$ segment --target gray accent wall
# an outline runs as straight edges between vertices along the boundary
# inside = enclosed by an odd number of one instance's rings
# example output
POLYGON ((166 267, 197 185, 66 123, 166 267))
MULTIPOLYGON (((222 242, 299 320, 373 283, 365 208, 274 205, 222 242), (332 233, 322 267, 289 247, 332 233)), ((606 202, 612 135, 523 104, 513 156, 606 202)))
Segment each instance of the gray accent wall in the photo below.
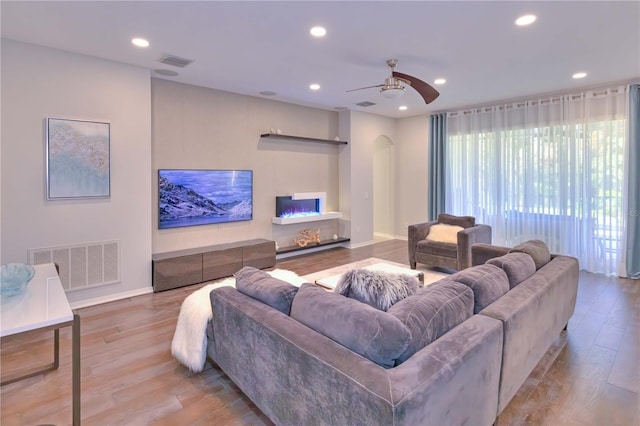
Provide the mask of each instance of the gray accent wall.
POLYGON ((271 220, 275 215, 275 196, 298 192, 327 192, 327 211, 339 211, 338 176, 338 155, 345 146, 301 141, 282 141, 260 138, 260 134, 279 129, 284 134, 333 140, 338 134, 338 112, 279 102, 271 99, 241 95, 217 90, 152 78, 152 132, 153 136, 152 217, 153 252, 157 253, 174 250, 256 238, 274 239, 281 247, 291 246, 293 237, 303 228, 320 228, 322 239, 331 238, 334 233, 339 233, 337 220, 310 222, 303 225, 274 225, 271 220), (157 224, 157 170, 162 168, 223 169, 252 169, 254 182, 253 209, 254 218, 250 221, 159 230, 157 224))

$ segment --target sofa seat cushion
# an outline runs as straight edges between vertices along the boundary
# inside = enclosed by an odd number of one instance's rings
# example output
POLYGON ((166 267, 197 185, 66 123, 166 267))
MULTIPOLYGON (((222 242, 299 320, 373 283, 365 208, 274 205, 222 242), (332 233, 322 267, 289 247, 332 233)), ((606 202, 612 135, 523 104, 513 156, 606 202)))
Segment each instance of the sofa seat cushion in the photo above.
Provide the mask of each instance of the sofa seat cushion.
POLYGON ((438 215, 438 223, 459 226, 466 229, 475 226, 475 217, 471 216, 457 216, 443 213, 438 215))
POLYGON ((457 258, 457 245, 449 243, 427 240, 422 240, 417 243, 417 252, 427 254, 440 256, 445 257, 457 258))
POLYGON ((487 261, 486 264, 497 266, 505 272, 508 278, 510 290, 528 278, 536 272, 535 263, 529 254, 513 252, 487 261))
POLYGON ((242 293, 270 306, 286 315, 289 315, 294 297, 298 290, 298 287, 286 282, 273 277, 266 272, 247 265, 234 274, 236 281, 236 289, 242 293))
POLYGON ((521 253, 525 253, 531 256, 535 264, 536 270, 537 270, 544 266, 551 260, 551 256, 547 246, 543 241, 539 240, 530 240, 513 247, 510 251, 510 253, 514 252, 521 253))
POLYGON ((408 328, 397 318, 393 316, 354 299, 348 298, 334 292, 329 292, 315 285, 307 283, 301 286, 294 299, 291 310, 291 317, 308 327, 346 347, 356 353, 385 368, 393 367, 397 358, 405 351, 411 338, 411 334, 408 328))
POLYGON ((509 280, 506 273, 500 268, 494 265, 486 264, 465 269, 448 277, 452 280, 468 286, 474 292, 474 314, 479 312, 509 291, 510 287, 509 280))
POLYGON ((388 313, 398 318, 409 330, 411 334, 411 338, 406 349, 400 354, 396 361, 398 365, 435 340, 473 315, 474 306, 472 290, 467 286, 445 278, 437 282, 419 289, 414 295, 400 301, 389 309, 388 313))
POLYGON ((421 284, 415 276, 362 269, 353 269, 342 275, 334 291, 339 294, 358 300, 382 311, 386 311, 395 303, 415 293, 421 284))
POLYGON ((460 226, 453 225, 443 224, 438 223, 431 226, 428 233, 426 237, 427 240, 449 243, 453 244, 457 244, 457 236, 458 232, 463 230, 464 228, 460 226))

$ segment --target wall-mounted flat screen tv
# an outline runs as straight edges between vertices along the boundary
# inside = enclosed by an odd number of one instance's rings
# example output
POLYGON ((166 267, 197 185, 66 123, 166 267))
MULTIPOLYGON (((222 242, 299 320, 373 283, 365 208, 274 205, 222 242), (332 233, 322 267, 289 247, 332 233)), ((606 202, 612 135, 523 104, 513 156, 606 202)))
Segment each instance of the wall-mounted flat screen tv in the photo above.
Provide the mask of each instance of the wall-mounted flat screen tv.
POLYGON ((196 170, 160 169, 158 173, 159 201, 159 229, 252 220, 253 170, 196 170))

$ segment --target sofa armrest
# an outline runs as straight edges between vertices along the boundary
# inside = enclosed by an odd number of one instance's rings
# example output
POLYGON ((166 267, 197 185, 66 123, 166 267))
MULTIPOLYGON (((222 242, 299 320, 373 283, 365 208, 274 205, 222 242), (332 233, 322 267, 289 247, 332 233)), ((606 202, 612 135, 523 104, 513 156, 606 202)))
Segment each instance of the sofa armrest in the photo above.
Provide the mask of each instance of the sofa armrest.
POLYGON ((496 246, 494 245, 482 243, 475 243, 471 245, 471 266, 475 266, 484 264, 489 260, 498 257, 502 256, 508 253, 510 249, 507 247, 496 246))
POLYGON ((472 266, 472 259, 471 248, 473 244, 480 243, 491 244, 492 233, 490 225, 478 224, 478 225, 459 231, 457 235, 458 243, 457 259, 458 271, 472 266))
POLYGON ((425 223, 410 225, 408 227, 408 247, 409 263, 412 269, 416 269, 416 260, 415 256, 418 242, 425 239, 429 232, 430 227, 439 222, 435 221, 430 221, 425 223))

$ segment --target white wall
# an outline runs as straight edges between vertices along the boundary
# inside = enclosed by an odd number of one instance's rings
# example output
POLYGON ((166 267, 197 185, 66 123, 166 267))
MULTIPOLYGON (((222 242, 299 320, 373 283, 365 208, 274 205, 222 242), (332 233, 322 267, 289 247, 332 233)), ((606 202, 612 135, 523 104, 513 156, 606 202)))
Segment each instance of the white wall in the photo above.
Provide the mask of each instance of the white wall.
POLYGON ((27 249, 110 240, 121 240, 121 283, 67 293, 72 304, 90 300, 106 300, 116 294, 134 294, 149 291, 151 282, 151 115, 149 70, 42 47, 3 39, 1 55, 2 150, 1 159, 1 262, 27 262, 27 249), (45 153, 43 123, 46 116, 111 122, 111 198, 93 200, 47 201, 45 191, 45 153))
POLYGON ((397 120, 397 136, 399 142, 395 144, 396 164, 396 199, 397 207, 395 215, 395 235, 399 238, 407 238, 407 225, 426 222, 428 218, 428 150, 429 116, 422 116, 397 120))
POLYGON ((258 238, 274 239, 281 247, 292 246, 292 239, 303 228, 321 228, 321 239, 328 239, 338 232, 338 220, 311 222, 304 225, 274 225, 271 220, 275 214, 275 196, 298 192, 327 192, 327 211, 338 211, 338 156, 343 148, 338 145, 299 141, 280 141, 261 139, 259 134, 268 133, 270 129, 280 129, 283 134, 329 139, 338 135, 338 112, 289 104, 267 99, 241 95, 154 78, 152 82, 153 148, 152 220, 153 252, 158 253, 174 250, 258 238), (159 230, 157 226, 157 171, 161 168, 231 169, 251 169, 254 173, 254 218, 250 221, 159 230))
MULTIPOLYGON (((343 207, 341 198, 341 209, 349 212, 351 246, 355 247, 372 243, 374 230, 373 211, 374 207, 373 198, 373 174, 375 141, 380 135, 385 136, 395 144, 396 138, 396 120, 371 114, 354 111, 346 111, 342 121, 349 119, 349 146, 341 154, 341 165, 340 170, 345 172, 339 179, 348 178, 350 194, 343 200, 349 207, 343 207)), ((341 184, 341 189, 346 185, 341 184)))
POLYGON ((395 185, 395 146, 393 142, 385 136, 380 136, 374 141, 373 190, 373 203, 374 235, 393 239, 395 235, 395 213, 396 209, 395 194, 396 190, 395 185))

